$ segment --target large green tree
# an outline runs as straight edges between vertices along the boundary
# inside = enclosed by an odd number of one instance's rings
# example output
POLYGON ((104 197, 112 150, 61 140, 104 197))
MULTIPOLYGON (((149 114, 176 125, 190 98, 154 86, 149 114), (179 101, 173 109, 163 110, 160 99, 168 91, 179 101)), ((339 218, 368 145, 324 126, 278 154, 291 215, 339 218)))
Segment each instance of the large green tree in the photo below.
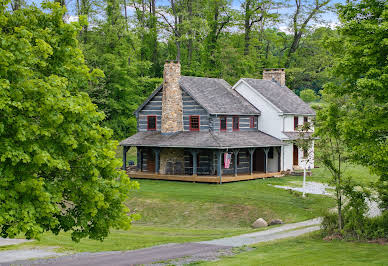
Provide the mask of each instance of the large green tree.
POLYGON ((330 44, 332 50, 336 55, 334 67, 334 75, 341 78, 343 82, 339 85, 331 83, 327 87, 327 91, 335 95, 348 97, 346 104, 349 108, 341 127, 346 143, 351 151, 353 160, 368 167, 380 177, 379 189, 384 208, 388 209, 388 63, 388 44, 387 40, 388 24, 388 5, 386 1, 370 0, 365 0, 358 2, 349 1, 346 5, 338 5, 338 11, 342 25, 339 31, 340 37, 331 39, 330 44))
POLYGON ((85 64, 82 52, 78 47, 77 36, 82 27, 77 23, 65 24, 62 18, 65 11, 59 3, 47 2, 42 4, 43 11, 36 7, 21 8, 15 11, 10 11, 6 8, 8 1, 0 0, 0 192, 0 237, 14 237, 22 232, 28 238, 38 238, 45 230, 57 233, 61 231, 71 231, 73 240, 78 240, 84 237, 101 240, 108 235, 110 228, 128 228, 134 216, 128 214, 128 210, 123 203, 131 189, 137 186, 136 182, 131 182, 124 172, 119 169, 120 163, 115 157, 115 150, 117 143, 111 140, 112 131, 99 125, 104 118, 104 114, 99 112, 86 93, 79 92, 88 88, 102 72, 97 70, 91 71, 85 64))

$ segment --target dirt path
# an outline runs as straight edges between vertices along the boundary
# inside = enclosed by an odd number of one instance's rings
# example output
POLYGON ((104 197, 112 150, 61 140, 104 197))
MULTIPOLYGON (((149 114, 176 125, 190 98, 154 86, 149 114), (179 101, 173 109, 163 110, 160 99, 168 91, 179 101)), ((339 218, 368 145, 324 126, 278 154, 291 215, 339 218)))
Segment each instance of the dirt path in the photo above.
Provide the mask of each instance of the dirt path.
MULTIPOLYGON (((44 265, 66 265, 70 266, 81 265, 128 265, 147 264, 170 260, 178 259, 184 257, 199 257, 203 260, 213 260, 223 254, 231 252, 234 247, 240 247, 260 242, 264 242, 284 238, 297 236, 314 231, 319 230, 320 219, 313 219, 307 221, 290 224, 286 224, 263 231, 226 238, 219 239, 194 243, 170 244, 129 251, 106 252, 94 253, 81 253, 48 259, 26 260, 11 261, 7 260, 6 263, 0 265, 29 265, 33 264, 44 265)), ((5 262, 1 260, 2 255, 0 251, 0 263, 5 262)))

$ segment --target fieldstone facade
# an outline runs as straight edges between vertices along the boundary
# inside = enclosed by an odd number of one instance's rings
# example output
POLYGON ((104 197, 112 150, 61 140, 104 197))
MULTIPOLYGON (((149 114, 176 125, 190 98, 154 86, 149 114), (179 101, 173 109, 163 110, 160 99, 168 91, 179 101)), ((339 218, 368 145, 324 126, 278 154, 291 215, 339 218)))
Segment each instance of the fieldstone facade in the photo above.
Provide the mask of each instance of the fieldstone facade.
POLYGON ((169 134, 178 132, 183 131, 183 112, 182 91, 179 84, 181 66, 179 62, 173 61, 166 61, 164 68, 164 77, 163 88, 162 105, 161 134, 169 134))
POLYGON ((264 69, 263 74, 263 80, 266 80, 275 81, 282 86, 285 86, 285 69, 283 68, 280 68, 276 69, 264 69))
POLYGON ((160 154, 160 173, 163 174, 184 174, 184 149, 170 148, 162 148, 160 154))

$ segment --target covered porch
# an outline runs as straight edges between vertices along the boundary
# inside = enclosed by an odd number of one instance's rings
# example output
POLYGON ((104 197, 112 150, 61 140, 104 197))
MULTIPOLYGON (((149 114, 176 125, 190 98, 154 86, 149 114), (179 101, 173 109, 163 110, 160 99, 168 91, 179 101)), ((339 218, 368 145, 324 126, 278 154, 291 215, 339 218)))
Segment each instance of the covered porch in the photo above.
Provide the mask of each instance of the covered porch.
POLYGON ((280 175, 282 147, 278 146, 223 149, 176 148, 162 147, 136 147, 137 151, 137 162, 136 167, 127 168, 126 156, 129 146, 124 146, 123 153, 123 167, 131 178, 137 178, 199 182, 220 183, 271 177, 280 175), (230 157, 229 166, 224 160, 227 153, 230 157))
POLYGON ((262 173, 242 174, 238 174, 237 176, 233 175, 214 176, 214 175, 210 176, 206 176, 180 175, 171 175, 150 173, 135 171, 129 171, 128 169, 127 173, 129 177, 136 179, 146 179, 163 180, 178 181, 212 183, 218 183, 216 184, 225 183, 239 181, 259 179, 269 178, 276 177, 281 177, 281 172, 262 173))

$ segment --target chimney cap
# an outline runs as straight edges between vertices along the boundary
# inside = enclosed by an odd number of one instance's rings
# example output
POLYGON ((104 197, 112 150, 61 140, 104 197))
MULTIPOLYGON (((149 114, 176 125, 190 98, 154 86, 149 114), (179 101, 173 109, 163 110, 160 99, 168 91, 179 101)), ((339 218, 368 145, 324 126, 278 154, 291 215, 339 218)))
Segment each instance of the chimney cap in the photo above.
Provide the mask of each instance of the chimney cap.
POLYGON ((165 63, 180 63, 180 61, 178 60, 165 60, 165 63))
POLYGON ((285 68, 264 68, 264 71, 280 71, 278 70, 282 71, 285 71, 285 68))

